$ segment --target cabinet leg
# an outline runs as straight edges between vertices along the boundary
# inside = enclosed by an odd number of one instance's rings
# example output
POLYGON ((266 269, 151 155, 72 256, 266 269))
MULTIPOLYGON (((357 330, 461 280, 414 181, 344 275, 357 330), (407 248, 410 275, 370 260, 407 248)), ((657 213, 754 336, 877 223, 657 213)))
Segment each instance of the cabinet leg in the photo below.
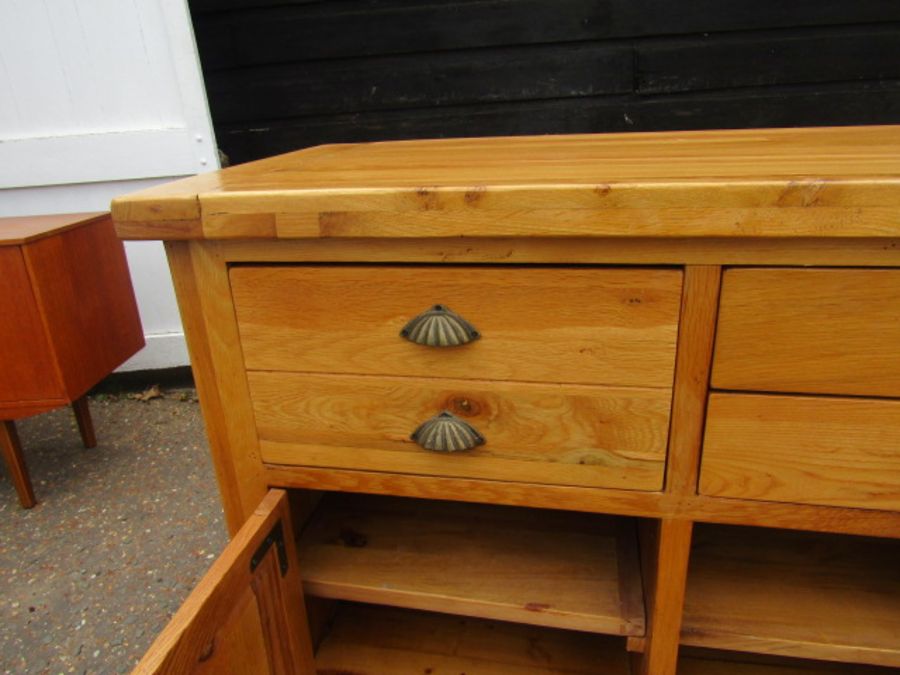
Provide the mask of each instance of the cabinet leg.
POLYGON ((679 641, 693 525, 691 521, 664 519, 645 527, 641 541, 648 615, 647 639, 636 673, 640 675, 676 675, 679 641))
POLYGON ((72 406, 83 442, 84 448, 94 448, 97 444, 87 396, 86 395, 72 402, 72 406))
POLYGON ((23 508, 31 508, 37 503, 34 494, 27 468, 22 452, 21 444, 13 421, 3 420, 0 424, 0 450, 7 466, 19 498, 20 503, 23 508))

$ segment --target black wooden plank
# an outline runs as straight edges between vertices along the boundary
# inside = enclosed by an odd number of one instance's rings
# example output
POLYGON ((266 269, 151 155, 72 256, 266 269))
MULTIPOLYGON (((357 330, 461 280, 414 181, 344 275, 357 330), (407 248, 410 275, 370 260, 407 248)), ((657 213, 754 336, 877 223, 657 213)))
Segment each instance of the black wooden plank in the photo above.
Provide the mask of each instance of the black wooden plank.
POLYGON ((585 40, 890 21, 900 21, 900 3, 895 0, 779 0, 695 0, 690 3, 656 0, 449 0, 364 0, 329 2, 282 2, 279 7, 277 0, 218 0, 207 2, 192 0, 199 50, 205 69, 306 60, 585 40), (203 9, 244 8, 240 11, 204 14, 203 9))
POLYGON ((900 123, 900 81, 853 83, 826 86, 753 89, 660 96, 615 96, 381 112, 327 116, 246 126, 217 127, 218 143, 234 164, 324 143, 449 137, 723 128, 740 128, 900 123))
POLYGON ((633 86, 633 60, 630 46, 626 44, 575 44, 437 53, 425 58, 415 55, 316 62, 212 73, 205 78, 213 119, 218 124, 250 120, 287 118, 296 116, 483 102, 588 96, 631 91, 633 86))
POLYGON ((844 83, 750 89, 658 96, 638 97, 635 105, 630 107, 629 115, 634 130, 685 130, 715 128, 751 128, 875 124, 900 124, 900 80, 878 82, 844 83))
POLYGON ((665 93, 748 86, 763 86, 802 83, 900 78, 900 25, 882 27, 833 29, 810 31, 768 33, 642 41, 636 44, 637 90, 642 93, 665 93))
POLYGON ((476 2, 446 2, 328 3, 306 7, 289 7, 274 11, 260 11, 216 16, 197 21, 198 46, 205 69, 322 59, 439 51, 475 48, 589 40, 607 36, 608 4, 594 0, 481 0, 476 2))
POLYGON ((688 2, 674 2, 670 0, 615 0, 615 21, 621 36, 644 37, 696 33, 739 31, 887 22, 900 20, 900 4, 894 0, 694 0, 688 2))
POLYGON ((320 0, 188 0, 189 8, 192 13, 201 13, 227 11, 238 11, 252 9, 298 5, 315 4, 325 4, 320 0))

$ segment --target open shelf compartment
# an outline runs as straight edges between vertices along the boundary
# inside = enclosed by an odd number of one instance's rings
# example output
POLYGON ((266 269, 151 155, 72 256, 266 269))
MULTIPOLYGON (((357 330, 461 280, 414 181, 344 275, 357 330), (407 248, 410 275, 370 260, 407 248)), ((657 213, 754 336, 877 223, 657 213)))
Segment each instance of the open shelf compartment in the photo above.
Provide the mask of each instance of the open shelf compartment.
POLYGON ((317 672, 321 674, 395 675, 408 674, 458 675, 463 672, 472 675, 629 675, 629 664, 623 638, 402 609, 343 603, 338 608, 327 633, 319 644, 316 654, 317 672))
POLYGON ((900 541, 894 540, 730 526, 696 525, 690 564, 681 640, 684 645, 885 666, 900 667, 900 541))
POLYGON ((678 675, 896 675, 898 670, 891 668, 823 661, 808 660, 768 655, 688 648, 682 648, 678 664, 678 675))
POLYGON ((621 636, 639 636, 645 633, 644 612, 635 523, 630 519, 591 514, 348 494, 326 494, 304 528, 298 546, 305 593, 314 597, 361 602, 621 636))
MULTIPOLYGON (((581 632, 355 603, 338 603, 318 643, 316 654, 317 672, 321 675, 411 675, 635 675, 639 672, 638 659, 627 655, 622 637, 581 632)), ((755 654, 687 649, 679 661, 677 675, 888 675, 897 669, 804 660, 755 654)))

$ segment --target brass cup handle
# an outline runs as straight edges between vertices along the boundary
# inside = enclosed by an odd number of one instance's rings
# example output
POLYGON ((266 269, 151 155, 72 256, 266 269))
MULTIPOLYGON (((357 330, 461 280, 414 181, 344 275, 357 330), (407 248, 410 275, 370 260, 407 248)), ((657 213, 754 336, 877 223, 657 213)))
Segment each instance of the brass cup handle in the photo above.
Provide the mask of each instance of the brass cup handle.
POLYGON ((480 333, 473 325, 444 305, 437 304, 410 320, 400 332, 401 337, 417 344, 433 347, 450 347, 463 345, 480 338, 480 333))
POLYGON ((410 438, 424 449, 440 452, 455 452, 471 449, 486 442, 485 438, 470 424, 445 410, 421 424, 413 433, 410 438))

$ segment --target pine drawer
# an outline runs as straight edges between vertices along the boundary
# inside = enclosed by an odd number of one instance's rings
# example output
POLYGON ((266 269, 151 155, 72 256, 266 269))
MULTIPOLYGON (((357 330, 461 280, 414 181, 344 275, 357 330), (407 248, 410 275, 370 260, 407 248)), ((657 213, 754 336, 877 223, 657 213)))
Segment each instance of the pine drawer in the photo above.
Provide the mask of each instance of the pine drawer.
POLYGON ((671 388, 681 288, 681 271, 672 269, 442 266, 297 266, 235 266, 230 275, 246 368, 254 370, 593 384, 671 388), (460 347, 442 348, 425 347, 400 337, 401 330, 413 318, 439 304, 464 318, 477 329, 481 337, 460 347))
POLYGON ((707 495, 782 502, 900 511, 900 401, 877 399, 715 393, 710 396, 701 470, 700 492, 707 495))
POLYGON ((262 460, 268 464, 353 469, 395 473, 552 484, 658 490, 663 484, 682 272, 670 269, 433 267, 421 266, 308 266, 234 267, 230 275, 262 460), (419 312, 443 304, 476 327, 478 339, 453 347, 426 346, 401 337, 401 330, 419 312), (430 444, 412 433, 446 411, 455 427, 470 425, 469 447, 461 448, 452 428, 430 444))
POLYGON ((900 396, 900 270, 872 269, 800 269, 751 268, 728 270, 724 272, 711 385, 718 389, 870 396, 900 396))
POLYGON ((539 483, 655 490, 662 488, 669 417, 670 393, 664 389, 513 383, 460 380, 264 372, 248 373, 263 462, 272 464, 370 470, 384 472, 539 483), (446 410, 481 433, 484 443, 468 450, 452 452, 425 450, 410 437, 420 424, 446 410))

